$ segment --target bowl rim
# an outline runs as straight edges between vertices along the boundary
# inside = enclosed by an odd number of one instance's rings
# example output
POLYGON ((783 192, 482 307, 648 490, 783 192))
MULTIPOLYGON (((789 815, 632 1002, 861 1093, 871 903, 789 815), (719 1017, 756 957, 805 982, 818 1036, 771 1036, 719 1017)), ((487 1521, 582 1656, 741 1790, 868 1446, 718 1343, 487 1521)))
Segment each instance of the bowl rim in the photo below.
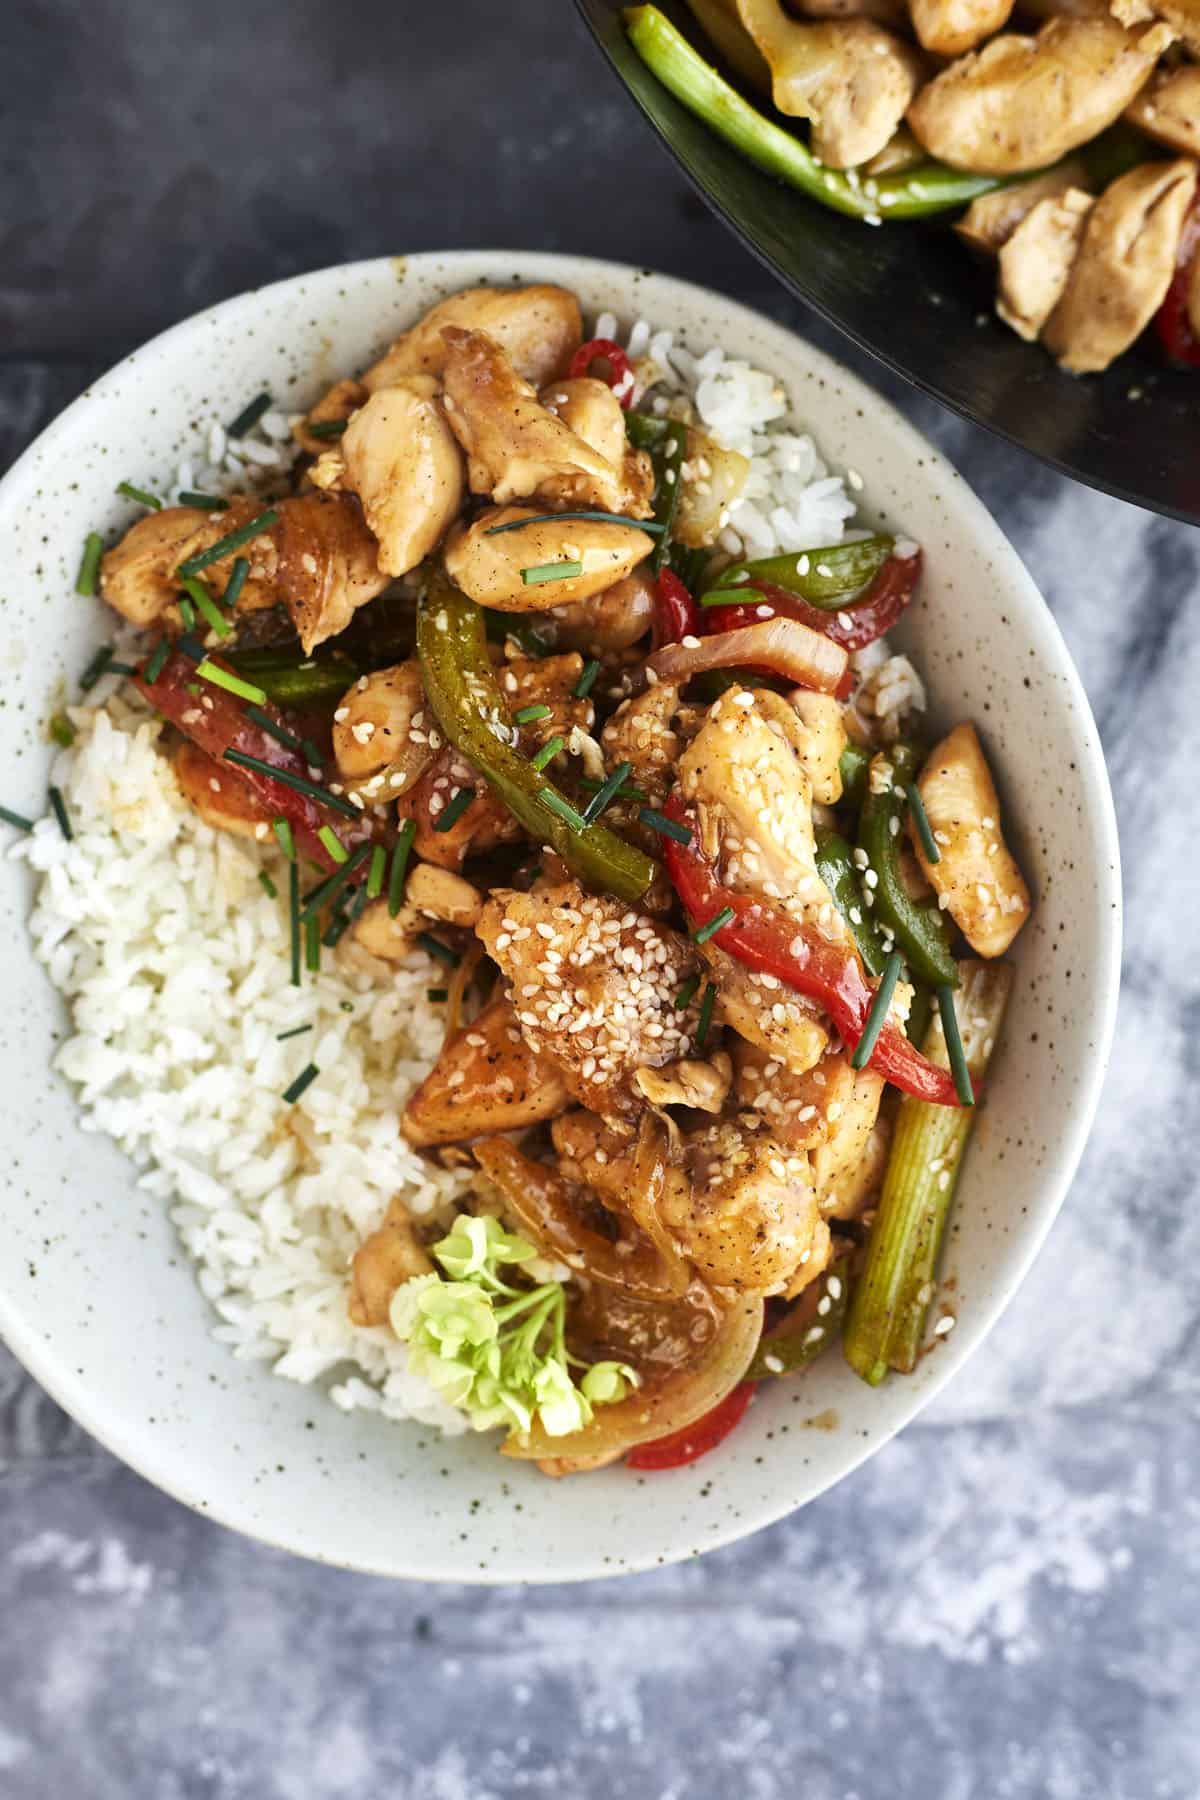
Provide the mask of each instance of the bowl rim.
MULTIPOLYGON (((1080 777, 1099 830, 1096 855, 1103 966, 1092 972, 1100 995, 1096 1035, 1064 1131, 1056 1143, 1056 1168, 1038 1191, 1037 1208, 1020 1232, 1021 1253, 953 1347, 881 1426, 853 1443, 836 1473, 798 1502, 783 1490, 737 1519, 714 1529, 702 1548, 705 1555, 775 1523, 848 1476, 923 1411, 994 1328, 1036 1257, 1071 1187, 1098 1105, 1116 1026, 1122 942, 1122 884, 1115 808, 1095 718, 1061 630, 1019 556, 987 508, 945 455, 866 381, 787 327, 728 295, 672 275, 606 259, 540 251, 455 249, 364 259, 300 273, 230 297, 185 318, 140 345, 95 380, 36 437, 0 480, 0 518, 34 467, 110 384, 115 386, 134 361, 191 343, 195 333, 250 313, 265 297, 302 289, 311 309, 316 284, 328 284, 332 304, 339 286, 395 272, 398 263, 436 273, 449 292, 466 280, 510 279, 514 267, 528 280, 607 282, 652 279, 729 321, 731 339, 739 317, 790 341, 815 376, 853 401, 868 431, 872 412, 883 416, 908 455, 954 476, 956 503, 967 511, 970 539, 1006 567, 1032 618, 1058 648, 1061 674, 1075 715, 1080 777)), ((517 1577, 507 1568, 464 1569, 451 1560, 419 1567, 329 1552, 297 1530, 245 1518, 234 1501, 213 1500, 169 1451, 160 1457, 155 1436, 96 1414, 102 1403, 90 1397, 88 1381, 49 1349, 12 1293, 0 1286, 0 1336, 49 1395, 106 1448, 147 1481, 191 1509, 262 1543, 335 1566, 389 1577, 492 1585, 511 1582, 547 1583, 606 1578, 688 1559, 698 1552, 683 1536, 668 1556, 634 1550, 616 1571, 577 1551, 570 1566, 528 1567, 517 1577)))

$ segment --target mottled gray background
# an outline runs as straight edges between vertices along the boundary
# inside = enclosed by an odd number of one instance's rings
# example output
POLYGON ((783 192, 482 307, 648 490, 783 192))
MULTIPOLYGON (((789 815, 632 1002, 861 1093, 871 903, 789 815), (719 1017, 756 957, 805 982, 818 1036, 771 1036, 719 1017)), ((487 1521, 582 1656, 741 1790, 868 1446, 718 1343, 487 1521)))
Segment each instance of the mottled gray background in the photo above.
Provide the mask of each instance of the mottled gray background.
MULTIPOLYGON (((1019 548, 1061 620, 1100 718, 1121 814, 1129 906, 1124 998, 1112 1071, 1085 1169, 1039 1266, 991 1342, 931 1414, 835 1492, 784 1524, 695 1565, 582 1589, 495 1590, 390 1585, 305 1565, 235 1538, 147 1488, 69 1423, 0 1350, 0 1792, 6 1800, 321 1800, 377 1792, 395 1800, 505 1800, 512 1795, 644 1800, 1195 1800, 1200 1793, 1197 1296, 1196 921, 1200 654, 1193 619, 1200 536, 1074 487, 894 387, 899 404, 965 469, 1019 548)), ((448 246, 533 246, 611 255, 708 281, 827 341, 684 191, 591 52, 565 0, 495 6, 364 1, 6 0, 0 12, 0 468, 96 372, 150 333, 240 288, 348 257, 448 246)))

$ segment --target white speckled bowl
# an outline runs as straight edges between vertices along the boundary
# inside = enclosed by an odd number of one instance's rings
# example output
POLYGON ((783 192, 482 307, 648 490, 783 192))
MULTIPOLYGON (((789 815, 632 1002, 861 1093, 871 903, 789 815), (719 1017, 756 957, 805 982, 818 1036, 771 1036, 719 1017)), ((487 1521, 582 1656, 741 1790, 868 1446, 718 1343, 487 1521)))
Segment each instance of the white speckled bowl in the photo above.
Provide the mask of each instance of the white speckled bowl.
POLYGON ((130 516, 113 485, 173 468, 213 415, 226 419, 263 386, 291 406, 309 402, 332 377, 361 367, 440 295, 472 282, 552 279, 576 288, 587 311, 649 316, 676 329, 697 350, 716 342, 780 374, 828 459, 863 473, 868 514, 921 540, 927 559, 922 597, 902 635, 923 669, 941 722, 972 716, 984 731, 1039 908, 1018 943, 1016 999, 960 1189, 948 1255, 959 1325, 912 1377, 869 1390, 831 1353, 803 1380, 771 1384, 728 1444, 691 1470, 638 1477, 620 1468, 561 1485, 496 1456, 492 1440, 434 1441, 426 1430, 338 1412, 320 1392, 274 1379, 261 1364, 238 1363, 208 1335, 212 1320, 161 1207, 137 1191, 130 1166, 112 1143, 80 1132, 72 1090, 49 1070, 64 1010, 25 945, 31 884, 24 866, 0 860, 0 1071, 5 1136, 0 1243, 0 1332, 46 1388, 107 1446, 172 1495, 230 1525, 315 1559, 390 1575, 475 1582, 581 1579, 685 1558, 744 1535, 799 1506, 841 1478, 905 1424, 969 1358, 1021 1280, 1064 1198, 1093 1114, 1114 1023, 1120 940, 1118 849, 1109 787, 1090 709, 1055 625, 1014 551, 956 472, 885 403, 822 354, 735 302, 673 279, 573 257, 495 253, 428 255, 335 268, 234 299, 171 330, 123 362, 53 424, 0 486, 0 647, 3 801, 34 814, 44 806, 47 718, 66 683, 72 689, 103 629, 101 608, 71 591, 85 531, 115 531, 130 516))

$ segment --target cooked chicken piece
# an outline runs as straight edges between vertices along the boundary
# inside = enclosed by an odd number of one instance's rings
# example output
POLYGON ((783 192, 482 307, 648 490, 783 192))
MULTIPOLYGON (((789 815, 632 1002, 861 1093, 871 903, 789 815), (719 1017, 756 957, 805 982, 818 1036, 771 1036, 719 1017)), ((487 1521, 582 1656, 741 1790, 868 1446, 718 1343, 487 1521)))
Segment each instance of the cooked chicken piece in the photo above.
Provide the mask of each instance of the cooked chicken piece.
MULTIPOLYGON (((848 743, 842 706, 835 697, 797 688, 786 697, 802 728, 799 733, 788 727, 788 736, 810 781, 814 802, 825 805, 835 805, 842 799, 843 787, 839 763, 848 743)), ((762 703, 771 709, 771 716, 781 717, 767 700, 762 703)))
POLYGON ((1084 159, 1078 156, 1070 156, 1043 174, 992 191, 976 198, 953 228, 968 245, 986 255, 994 255, 1041 200, 1059 198, 1071 188, 1089 191, 1090 183, 1084 159))
MULTIPOLYGON (((312 426, 329 425, 348 421, 368 397, 368 391, 362 383, 351 378, 337 381, 292 429, 292 435, 305 451, 317 457, 329 449, 332 434, 312 431, 312 426)), ((332 435, 332 442, 338 441, 336 435, 332 435)))
POLYGON ((673 527, 673 536, 688 548, 697 549, 711 547, 729 522, 730 510, 743 492, 750 469, 750 460, 741 453, 722 446, 709 434, 692 425, 686 428, 685 458, 681 471, 683 484, 673 527))
POLYGON ((309 473, 314 485, 327 491, 347 491, 358 496, 369 528, 378 541, 378 564, 383 571, 397 577, 408 572, 435 548, 461 509, 465 488, 464 458, 437 395, 437 383, 429 376, 412 376, 372 395, 354 416, 336 446, 325 451, 309 473))
POLYGON ((368 952, 381 960, 405 962, 410 954, 415 938, 432 920, 470 930, 477 924, 483 902, 479 892, 469 881, 450 870, 418 860, 407 875, 402 906, 393 918, 386 898, 380 897, 367 905, 353 928, 354 939, 368 952))
POLYGON ((413 845, 415 853, 427 862, 449 870, 458 870, 468 855, 480 855, 500 845, 518 842, 522 835, 521 828, 504 802, 487 785, 484 779, 452 748, 445 748, 438 755, 404 797, 401 812, 417 825, 413 845), (438 829, 441 817, 457 790, 464 788, 472 790, 475 796, 449 828, 438 829))
POLYGON ((537 509, 526 506, 489 509, 469 524, 460 523, 447 538, 444 555, 446 569, 452 581, 478 603, 507 612, 541 612, 566 602, 585 601, 623 580, 653 550, 652 537, 635 527, 593 520, 555 520, 490 535, 491 527, 538 516, 537 509), (522 570, 569 562, 582 564, 580 574, 531 584, 522 579, 522 570))
POLYGON ((1188 271, 1186 293, 1186 309, 1187 321, 1194 336, 1200 339, 1200 253, 1193 252, 1188 271))
POLYGON ((996 314, 1027 341, 1035 341, 1065 290, 1077 250, 1082 241, 1088 213, 1094 203, 1091 195, 1072 187, 1057 198, 1044 198, 1033 207, 999 251, 996 314))
MULTIPOLYGON (((697 811, 700 841, 724 887, 757 895, 833 943, 848 946, 853 942, 816 869, 812 819, 812 788, 799 751, 807 736, 803 723, 782 698, 765 690, 728 689, 710 709, 706 722, 680 759, 678 775, 684 797, 697 811)), ((716 972, 724 1019, 744 1037, 763 1046, 795 1073, 801 1073, 819 1060, 830 1035, 816 1006, 804 997, 783 988, 775 976, 746 970, 709 941, 702 952, 716 972)))
MULTIPOLYGON (((211 512, 189 507, 168 507, 140 518, 101 560, 100 594, 118 613, 141 628, 165 616, 169 623, 177 621, 178 565, 254 519, 263 510, 262 503, 248 496, 235 497, 224 511, 211 512)), ((277 597, 273 589, 275 562, 273 543, 266 536, 253 539, 241 552, 252 560, 251 572, 238 599, 238 613, 273 605, 277 597)), ((205 572, 205 579, 219 593, 224 586, 233 562, 233 553, 205 572)))
POLYGON ((737 0, 686 0, 689 8, 701 25, 713 46, 735 72, 748 84, 769 97, 771 90, 771 75, 769 67, 738 16, 737 0))
POLYGON ((954 63, 923 88, 909 110, 909 124, 930 154, 955 167, 978 173, 1001 175, 1043 168, 1098 134, 1122 113, 1147 78, 1172 35, 1168 27, 1158 25, 1127 32, 1113 20, 1055 18, 1032 37, 1008 33, 995 38, 982 50, 954 63))
POLYGON ((254 792, 231 765, 210 756, 189 741, 184 740, 177 745, 172 755, 172 767, 183 796, 207 825, 252 840, 269 840, 273 810, 258 800, 254 792))
POLYGON ((1019 10, 1022 15, 1041 21, 1062 17, 1070 18, 1107 19, 1113 16, 1108 0, 1020 0, 1019 10))
POLYGON ((938 56, 957 57, 973 49, 1002 28, 1013 10, 1013 0, 909 0, 913 27, 923 48, 938 56))
POLYGON ((787 0, 788 11, 804 19, 846 19, 860 17, 870 19, 901 32, 908 30, 910 15, 906 0, 787 0))
POLYGON ((1164 21, 1193 55, 1200 54, 1200 0, 1111 0, 1111 14, 1123 23, 1131 27, 1151 19, 1164 21))
POLYGON ((1092 208, 1066 290, 1044 328, 1043 339, 1062 367, 1076 374, 1102 370, 1133 343, 1161 305, 1174 274, 1181 229, 1196 188, 1196 164, 1190 160, 1145 164, 1114 181, 1092 208))
POLYGON ((982 957, 997 957, 1005 952, 1031 912, 1029 890, 1003 838, 998 796, 974 726, 966 721, 955 728, 928 756, 917 784, 940 856, 938 863, 930 863, 922 851, 916 832, 912 830, 913 847, 927 880, 972 947, 982 957))
POLYGON ((497 665, 496 678, 510 710, 515 713, 531 705, 545 705, 551 709, 547 717, 520 727, 522 751, 536 749, 556 735, 568 735, 574 728, 590 731, 595 716, 594 705, 590 697, 578 698, 574 692, 585 667, 581 654, 574 650, 547 656, 514 656, 497 665))
POLYGON ((732 1084, 732 1065, 727 1052, 718 1051, 707 1061, 688 1059, 657 1069, 639 1069, 634 1076, 634 1085, 651 1105, 658 1107, 678 1105, 713 1114, 721 1113, 732 1084))
POLYGON ((661 679, 621 704, 602 730, 601 741, 610 767, 625 761, 632 763, 631 783, 647 792, 654 805, 665 798, 675 783, 677 765, 685 747, 707 719, 706 709, 681 701, 678 685, 661 679))
POLYGON ((1160 69, 1155 76, 1140 92, 1126 111, 1125 117, 1155 140, 1178 152, 1195 157, 1200 155, 1200 65, 1185 63, 1171 69, 1160 69))
POLYGON ((547 505, 565 505, 650 516, 649 500, 627 490, 624 462, 612 464, 543 404, 533 386, 518 375, 503 349, 483 332, 446 329, 445 406, 451 427, 468 456, 468 482, 473 493, 490 495, 498 503, 536 497, 547 505))
POLYGON ((685 1137, 682 1166, 669 1168, 658 1213, 684 1256, 708 1284, 742 1290, 781 1290, 811 1256, 820 1224, 809 1159, 806 1154, 784 1151, 769 1133, 726 1120, 685 1137))
POLYGON ((696 1023, 695 1001, 682 1010, 674 1004, 679 990, 697 968, 696 956, 686 938, 616 900, 586 893, 575 881, 524 893, 499 888, 489 898, 476 931, 512 987, 513 1001, 527 1042, 534 1051, 553 1056, 575 1098, 596 1112, 627 1114, 635 1108, 630 1080, 637 1069, 662 1067, 688 1056, 696 1023))
POLYGON ((840 1185, 864 1160, 876 1124, 885 1084, 883 1078, 870 1068, 857 1071, 851 1067, 849 1057, 842 1053, 836 1058, 827 1058, 824 1065, 827 1077, 825 1110, 826 1140, 813 1150, 811 1160, 813 1179, 822 1216, 835 1216, 835 1204, 845 1204, 847 1197, 840 1185))
POLYGON ((371 392, 393 385, 400 378, 418 373, 441 377, 446 364, 447 346, 441 332, 448 326, 484 332, 504 349, 521 377, 539 386, 564 372, 582 340, 582 322, 578 300, 569 290, 545 283, 522 288, 477 287, 464 290, 438 303, 377 362, 362 377, 363 385, 371 392))
POLYGON ((407 1102, 400 1125, 406 1140, 418 1147, 461 1142, 488 1134, 523 1129, 565 1111, 571 1101, 554 1060, 531 1049, 517 1024, 512 1004, 501 995, 447 1041, 433 1069, 407 1102))
POLYGON ((286 605, 306 654, 344 629, 356 611, 387 587, 389 577, 379 569, 376 541, 368 529, 357 501, 351 496, 308 493, 275 503, 280 517, 269 533, 277 550, 276 594, 286 605))
POLYGON ((550 1132, 559 1173, 565 1179, 589 1188, 615 1211, 623 1212, 633 1179, 638 1137, 637 1127, 629 1119, 603 1118, 582 1106, 564 1112, 553 1121, 550 1132))
POLYGON ((901 122, 921 82, 921 61, 915 50, 865 18, 839 19, 804 25, 788 18, 777 0, 736 0, 739 17, 771 69, 773 100, 781 112, 811 120, 811 146, 819 160, 831 167, 844 168, 861 164, 884 148, 901 122))
POLYGON ((366 798, 399 798, 421 775, 444 744, 427 702, 417 661, 412 660, 360 677, 344 696, 333 716, 332 745, 340 776, 349 787, 366 798))
POLYGON ((556 643, 560 648, 584 651, 590 656, 625 650, 649 633, 654 617, 656 580, 648 564, 638 565, 630 574, 586 600, 556 606, 546 614, 547 622, 553 622, 556 643))
POLYGON ((909 172, 926 160, 926 153, 906 124, 901 124, 883 149, 862 166, 862 176, 877 177, 884 174, 909 172))
POLYGON ((892 1120, 880 1115, 862 1141, 854 1160, 847 1160, 831 1174, 822 1176, 816 1174, 817 1157, 813 1158, 819 1205, 823 1219, 851 1220, 859 1217, 877 1197, 886 1173, 892 1134, 892 1120))
POLYGON ((757 1045, 734 1037, 731 1042, 737 1104, 759 1114, 777 1141, 789 1150, 811 1151, 815 1175, 819 1170, 818 1191, 827 1186, 840 1166, 850 1160, 854 1145, 864 1142, 876 1118, 885 1084, 872 1068, 855 1071, 843 1050, 828 1050, 814 1066, 797 1075, 757 1045))
POLYGON ((433 1272, 433 1264, 419 1242, 412 1219, 400 1198, 396 1196, 390 1204, 383 1223, 364 1240, 352 1259, 348 1316, 353 1325, 367 1327, 387 1324, 390 1304, 396 1290, 408 1280, 433 1272))
MULTIPOLYGON (((540 393, 541 404, 618 471, 623 485, 621 505, 613 509, 635 517, 649 516, 655 483, 653 467, 649 455, 629 444, 622 406, 608 383, 588 376, 549 383, 540 393)), ((554 481, 541 487, 541 496, 551 502, 557 497, 554 481)), ((572 499, 570 491, 561 497, 572 499)))

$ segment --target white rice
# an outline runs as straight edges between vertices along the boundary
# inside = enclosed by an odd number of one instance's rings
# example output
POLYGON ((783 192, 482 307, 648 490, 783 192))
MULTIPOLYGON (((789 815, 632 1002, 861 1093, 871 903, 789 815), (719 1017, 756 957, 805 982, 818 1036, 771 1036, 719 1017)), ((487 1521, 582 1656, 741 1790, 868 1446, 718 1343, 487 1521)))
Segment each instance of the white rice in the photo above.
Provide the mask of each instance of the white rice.
MULTIPOLYGON (((425 996, 442 975, 423 955, 399 973, 347 948, 325 953, 320 975, 291 986, 286 909, 258 883, 266 866, 283 892, 284 876, 275 851, 211 830, 183 800, 157 742, 162 726, 107 677, 69 715, 79 735, 54 765, 76 834, 69 844, 51 819, 13 847, 41 877, 30 926, 35 952, 68 1003, 73 1027, 55 1066, 79 1088, 83 1128, 112 1136, 140 1169, 139 1185, 165 1202, 218 1320, 213 1332, 238 1358, 263 1360, 285 1379, 323 1384, 335 1402, 461 1432, 467 1421, 406 1369, 406 1350, 387 1329, 354 1328, 345 1314, 349 1259, 398 1194, 413 1214, 447 1223, 470 1184, 469 1173, 442 1170, 408 1148, 398 1129, 403 1105, 441 1047, 442 1013, 425 996), (296 1105, 285 1104, 282 1091, 312 1061, 321 1072, 296 1105), (300 1024, 313 1029, 281 1042, 279 1036, 300 1024)), ((627 338, 642 375, 654 364, 659 411, 686 395, 713 436, 752 458, 749 482, 720 541, 731 556, 801 550, 841 542, 856 511, 842 478, 826 469, 811 438, 787 421, 787 396, 776 378, 714 348, 698 358, 648 321, 638 320, 627 338)), ((286 415, 270 410, 246 438, 232 441, 218 421, 202 433, 202 450, 177 470, 170 494, 278 488, 296 456, 286 415)), ((925 697, 912 665, 877 644, 859 655, 863 719, 886 738, 925 697)), ((616 318, 603 314, 594 335, 617 337, 616 318)))

